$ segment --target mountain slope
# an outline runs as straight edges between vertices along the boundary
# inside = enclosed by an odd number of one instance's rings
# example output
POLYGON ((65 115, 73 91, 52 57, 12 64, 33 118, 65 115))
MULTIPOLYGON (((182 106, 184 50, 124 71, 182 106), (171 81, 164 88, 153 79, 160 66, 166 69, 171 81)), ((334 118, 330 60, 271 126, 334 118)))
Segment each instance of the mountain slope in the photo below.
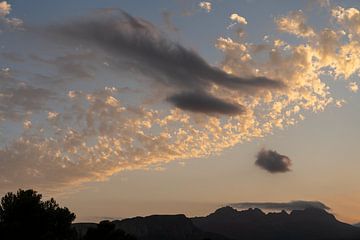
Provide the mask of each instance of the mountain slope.
POLYGON ((136 236, 140 240, 202 240, 208 238, 214 240, 228 240, 219 234, 208 233, 201 230, 194 226, 191 220, 184 215, 152 215, 154 216, 143 217, 139 217, 131 218, 113 222, 116 226, 116 228, 120 228, 129 234, 136 236))
MULTIPOLYGON (((127 233, 135 236, 139 240, 202 240, 206 239, 217 240, 292 240, 360 240, 360 228, 338 221, 333 215, 323 210, 314 208, 310 208, 303 210, 295 210, 290 213, 284 211, 276 213, 270 213, 266 214, 259 209, 250 209, 242 211, 238 211, 230 207, 225 207, 219 209, 205 217, 188 218, 184 215, 154 215, 146 217, 138 217, 113 221, 116 227, 123 230, 127 233)), ((89 223, 79 224, 73 224, 81 237, 89 228, 97 225, 89 223)))
POLYGON ((89 228, 96 228, 97 224, 95 223, 76 223, 72 224, 73 225, 71 226, 75 229, 79 236, 83 237, 86 233, 89 228))
MULTIPOLYGON (((191 220, 184 215, 151 215, 153 216, 128 218, 123 220, 116 220, 112 222, 115 226, 116 229, 121 229, 127 233, 137 238, 137 240, 202 240, 206 239, 213 240, 232 240, 230 239, 215 233, 205 232, 194 226, 191 220)), ((96 228, 97 224, 93 223, 76 223, 72 225, 80 237, 84 236, 89 228, 96 228)))
POLYGON ((303 210, 294 210, 289 214, 284 211, 277 213, 270 213, 266 214, 259 209, 250 209, 242 211, 238 211, 230 207, 224 207, 205 217, 192 218, 194 225, 205 231, 211 231, 225 236, 231 238, 245 240, 279 240, 286 239, 299 240, 352 239, 360 239, 360 230, 354 226, 340 222, 332 215, 324 210, 314 208, 310 208, 303 210))

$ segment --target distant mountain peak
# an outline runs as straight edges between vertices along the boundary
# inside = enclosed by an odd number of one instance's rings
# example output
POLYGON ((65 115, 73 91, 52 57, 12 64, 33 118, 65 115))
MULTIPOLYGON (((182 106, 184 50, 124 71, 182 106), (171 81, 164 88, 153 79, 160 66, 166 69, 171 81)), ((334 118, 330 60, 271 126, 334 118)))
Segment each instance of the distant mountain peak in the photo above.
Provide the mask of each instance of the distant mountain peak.
POLYGON ((330 213, 322 209, 313 207, 302 210, 294 210, 288 213, 286 211, 266 213, 257 208, 250 208, 246 210, 239 211, 230 207, 222 207, 206 217, 193 218, 193 221, 196 226, 204 231, 211 231, 225 236, 231 239, 253 240, 282 239, 304 239, 308 240, 329 239, 360 239, 355 237, 360 237, 360 230, 353 226, 339 221, 330 213))
POLYGON ((335 216, 323 209, 311 207, 312 208, 307 208, 303 210, 293 210, 290 214, 291 216, 305 218, 312 220, 323 220, 334 221, 336 220, 335 216))
POLYGON ((226 207, 222 207, 214 211, 216 212, 213 213, 211 214, 220 215, 233 215, 238 213, 238 211, 230 206, 224 206, 226 207))
POLYGON ((252 213, 264 215, 266 214, 260 209, 258 208, 248 208, 250 209, 240 211, 240 213, 252 213))

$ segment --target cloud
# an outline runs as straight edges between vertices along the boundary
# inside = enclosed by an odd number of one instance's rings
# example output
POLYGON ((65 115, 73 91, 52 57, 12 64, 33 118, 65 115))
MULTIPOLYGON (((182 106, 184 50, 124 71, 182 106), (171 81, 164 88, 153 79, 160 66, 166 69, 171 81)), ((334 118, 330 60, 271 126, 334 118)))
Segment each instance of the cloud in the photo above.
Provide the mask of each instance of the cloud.
POLYGON ((64 80, 65 79, 92 79, 96 68, 96 64, 90 63, 96 61, 98 57, 97 55, 90 51, 81 52, 83 51, 79 51, 74 53, 75 52, 65 54, 61 56, 58 56, 53 59, 49 59, 33 54, 31 55, 31 59, 38 62, 48 64, 46 65, 52 66, 56 68, 58 72, 56 77, 64 80))
POLYGON ((202 1, 204 2, 200 2, 199 5, 200 8, 206 10, 207 12, 211 12, 212 8, 212 3, 210 2, 202 1))
POLYGON ((331 11, 332 16, 343 28, 347 29, 349 33, 356 35, 360 35, 360 25, 359 27, 360 21, 360 13, 359 9, 350 7, 351 8, 344 8, 340 6, 335 6, 331 11))
POLYGON ((236 22, 242 24, 246 25, 247 24, 247 20, 243 17, 237 14, 238 13, 234 13, 230 15, 230 18, 231 20, 236 22))
POLYGON ((163 11, 162 14, 163 20, 167 29, 170 31, 174 32, 178 32, 180 30, 173 24, 172 19, 172 13, 168 11, 163 11))
POLYGON ((183 92, 185 93, 176 94, 168 98, 168 101, 174 104, 175 106, 184 110, 209 114, 213 114, 215 113, 219 114, 234 115, 242 113, 246 110, 243 106, 238 106, 227 102, 223 100, 207 94, 200 92, 183 92))
POLYGON ((348 79, 352 76, 356 76, 360 65, 360 43, 356 34, 356 18, 353 19, 354 23, 344 19, 350 19, 350 12, 357 14, 357 9, 350 10, 339 7, 335 7, 336 12, 329 16, 331 21, 335 20, 339 23, 329 26, 314 28, 307 24, 305 15, 303 11, 291 12, 284 16, 276 17, 275 22, 278 26, 278 32, 288 32, 302 38, 296 43, 289 43, 276 33, 269 35, 267 44, 255 44, 242 38, 237 40, 227 37, 219 37, 215 46, 225 54, 221 65, 223 69, 235 75, 243 74, 241 76, 261 74, 271 79, 278 79, 286 83, 286 89, 269 94, 265 94, 263 99, 255 102, 257 106, 261 107, 261 112, 268 105, 267 116, 268 122, 264 122, 262 129, 284 128, 286 126, 293 125, 304 118, 302 112, 307 111, 320 112, 330 105, 343 106, 342 98, 338 98, 330 92, 334 90, 322 78, 325 74, 330 79, 348 79), (263 57, 263 61, 258 61, 259 54, 263 57), (285 93, 288 97, 283 97, 285 93))
POLYGON ((275 151, 263 149, 257 154, 257 160, 256 158, 255 164, 261 168, 271 173, 279 173, 286 172, 290 171, 291 161, 287 156, 283 155, 280 154, 275 151))
POLYGON ((10 61, 15 62, 23 62, 25 61, 23 57, 20 55, 16 53, 10 52, 3 52, 1 53, 0 53, 3 58, 10 61))
MULTIPOLYGON (((275 129, 293 125, 304 118, 303 113, 323 111, 330 104, 343 105, 343 101, 336 98, 327 82, 339 78, 345 79, 358 73, 360 62, 360 44, 356 38, 348 38, 349 29, 341 23, 324 28, 317 26, 315 36, 292 42, 282 38, 282 34, 269 34, 267 44, 257 44, 242 38, 235 40, 228 37, 219 37, 216 44, 224 59, 216 66, 209 64, 194 51, 168 39, 151 23, 114 10, 110 10, 80 20, 51 25, 48 29, 59 41, 39 35, 46 44, 46 56, 40 55, 42 51, 36 52, 39 57, 19 62, 18 71, 4 68, 0 73, 1 110, 3 114, 0 118, 10 119, 12 113, 21 114, 19 121, 1 121, 0 129, 7 129, 1 133, 0 158, 0 190, 18 187, 38 187, 42 189, 62 191, 59 187, 75 188, 81 184, 92 181, 102 181, 121 171, 137 169, 161 169, 166 163, 206 157, 245 141, 266 136, 275 129), (21 93, 21 87, 45 97, 21 99, 21 94, 13 95, 8 93, 21 93), (87 73, 96 72, 87 85, 79 81, 87 73), (159 103, 168 96, 175 98, 174 105, 159 103), (62 67, 68 63, 87 72, 76 72, 71 68, 62 67), (195 108, 203 114, 193 114, 190 110, 195 108), (186 111, 175 106, 185 103, 186 111), (39 77, 39 73, 48 75, 47 79, 39 77), (88 48, 92 54, 81 54, 88 48), (241 114, 230 114, 237 108, 241 114), (205 100, 210 102, 215 104, 202 105, 205 100), (60 75, 64 75, 55 85, 60 75), (149 95, 154 101, 148 101, 149 95), (271 79, 279 79, 280 83, 271 79), (103 64, 105 58, 108 64, 103 64), (56 92, 56 97, 50 94, 56 92)), ((28 38, 20 38, 19 42, 32 46, 28 38)), ((31 32, 31 37, 38 33, 31 32)), ((28 93, 23 96, 34 96, 28 93)))
POLYGON ((15 18, 9 18, 8 16, 10 13, 12 9, 11 10, 11 6, 7 1, 3 1, 1 2, 0 3, 0 27, 5 27, 16 28, 20 28, 23 26, 23 22, 21 19, 15 18))
MULTIPOLYGON (((0 119, 4 119, 19 120, 21 119, 30 113, 43 110, 46 106, 48 100, 54 97, 54 93, 46 89, 42 88, 34 87, 23 83, 19 83, 15 86, 11 86, 5 87, 0 88, 0 119)), ((6 84, 3 82, 4 86, 6 84)))
POLYGON ((310 201, 296 200, 298 201, 282 202, 248 202, 234 203, 229 205, 236 208, 244 209, 251 208, 256 208, 274 210, 302 210, 308 208, 316 208, 324 210, 330 210, 330 207, 326 206, 324 203, 317 201, 310 201))
POLYGON ((348 86, 349 90, 352 92, 356 93, 359 89, 359 88, 356 82, 350 82, 348 86))
POLYGON ((1 2, 0 3, 0 16, 3 17, 8 16, 6 15, 10 14, 11 9, 11 5, 9 4, 5 1, 1 2))
POLYGON ((263 76, 255 76, 241 77, 227 73, 219 68, 209 64, 195 52, 167 39, 159 32, 157 28, 150 23, 142 19, 135 18, 124 12, 117 13, 119 14, 98 15, 85 20, 74 21, 67 24, 58 25, 54 25, 49 28, 50 32, 80 43, 86 42, 100 48, 110 54, 119 61, 129 64, 140 72, 165 86, 181 90, 186 89, 206 92, 215 85, 226 88, 236 90, 245 94, 253 94, 259 91, 278 89, 285 87, 282 82, 267 78, 263 76))
POLYGON ((331 5, 331 1, 329 0, 308 0, 308 7, 312 8, 316 7, 320 6, 318 7, 325 8, 329 8, 331 5))
POLYGON ((306 24, 306 20, 304 14, 302 10, 297 10, 299 11, 294 11, 290 12, 288 16, 281 17, 275 20, 279 30, 293 34, 299 37, 310 37, 315 35, 314 30, 306 24))

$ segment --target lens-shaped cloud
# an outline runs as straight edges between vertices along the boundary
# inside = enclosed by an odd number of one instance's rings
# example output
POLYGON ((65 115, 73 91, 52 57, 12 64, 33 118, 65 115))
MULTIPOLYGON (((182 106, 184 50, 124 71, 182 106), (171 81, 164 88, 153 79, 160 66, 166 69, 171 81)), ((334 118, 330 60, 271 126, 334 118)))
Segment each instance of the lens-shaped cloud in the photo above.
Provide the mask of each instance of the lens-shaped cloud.
POLYGON ((230 206, 237 208, 243 209, 252 208, 256 208, 274 210, 302 210, 308 208, 316 208, 326 210, 330 210, 330 207, 319 201, 313 201, 295 200, 297 201, 283 202, 243 202, 230 204, 230 206))
POLYGON ((209 114, 221 114, 234 115, 242 113, 246 110, 243 106, 229 103, 223 100, 207 94, 202 92, 183 92, 185 93, 176 94, 168 98, 168 101, 172 103, 177 107, 185 110, 209 114))

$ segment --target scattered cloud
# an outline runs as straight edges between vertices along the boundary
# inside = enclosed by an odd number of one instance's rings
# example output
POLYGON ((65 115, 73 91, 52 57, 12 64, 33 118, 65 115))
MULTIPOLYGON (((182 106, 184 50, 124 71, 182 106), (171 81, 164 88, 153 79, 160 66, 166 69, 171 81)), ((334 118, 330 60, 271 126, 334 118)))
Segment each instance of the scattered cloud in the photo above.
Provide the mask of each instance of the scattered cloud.
POLYGON ((243 17, 237 14, 238 13, 234 13, 230 15, 230 19, 233 21, 237 22, 237 23, 245 25, 247 24, 247 20, 243 17))
POLYGON ((204 2, 200 2, 199 5, 200 8, 206 10, 207 12, 211 12, 212 8, 212 3, 210 2, 202 1, 204 2))
POLYGON ((316 208, 324 210, 330 210, 330 207, 326 206, 324 203, 317 201, 310 201, 296 200, 298 201, 282 202, 248 202, 234 203, 229 206, 242 209, 252 208, 256 208, 274 210, 302 210, 308 208, 316 208))
MULTIPOLYGON (((357 30, 350 16, 342 17, 342 12, 357 11, 346 9, 328 16, 337 23, 323 28, 307 25, 305 13, 290 13, 275 20, 283 18, 279 32, 286 31, 300 38, 293 42, 277 33, 268 34, 266 43, 257 44, 241 38, 218 37, 215 46, 224 57, 216 67, 210 64, 196 52, 168 39, 159 29, 149 22, 114 9, 72 21, 50 25, 47 29, 47 38, 40 36, 51 48, 47 48, 47 54, 22 59, 16 63, 23 66, 29 61, 46 70, 47 79, 39 77, 45 72, 32 68, 33 73, 25 73, 5 67, 0 71, 0 127, 10 131, 16 129, 16 133, 1 132, 0 161, 0 188, 33 187, 50 190, 63 187, 73 187, 89 181, 102 181, 120 171, 136 169, 162 169, 166 163, 177 160, 183 162, 188 159, 206 157, 242 142, 265 136, 275 129, 288 127, 304 119, 304 112, 321 112, 329 105, 342 106, 345 101, 334 97, 328 83, 331 79, 347 80, 358 73, 360 64, 360 43, 356 35, 357 30), (92 78, 86 86, 78 80, 92 78), (59 80, 57 85, 51 85, 55 80, 59 80), (163 104, 165 99, 172 104, 163 104), (106 79, 102 74, 106 70, 106 79)), ((273 151, 265 151, 264 156, 275 160, 279 165, 264 164, 273 171, 289 171, 289 158, 273 151)), ((14 54, 7 56, 9 61, 18 60, 14 54)), ((17 40, 30 45, 26 38, 17 40)), ((245 32, 242 28, 238 35, 245 36, 245 32)))
POLYGON ((12 9, 11 8, 11 3, 10 5, 7 1, 4 1, 0 2, 0 27, 7 27, 16 28, 20 28, 23 26, 23 22, 21 19, 17 18, 9 18, 8 16, 10 13, 12 9))
POLYGON ((349 90, 352 92, 356 93, 359 89, 359 88, 356 82, 350 82, 348 86, 349 90))
POLYGON ((291 161, 289 157, 280 154, 275 151, 263 149, 257 154, 255 164, 261 168, 271 173, 281 173, 290 171, 291 161))
MULTIPOLYGON (((331 11, 331 13, 334 18, 344 29, 348 30, 349 34, 358 35, 360 35, 360 25, 359 27, 360 21, 360 13, 359 9, 355 8, 344 8, 340 6, 335 6, 331 11)), ((352 35, 348 35, 348 37, 352 38, 352 35)))
POLYGON ((282 31, 290 33, 300 37, 310 37, 315 35, 314 30, 306 24, 306 19, 304 14, 302 10, 297 10, 299 11, 291 11, 289 15, 281 17, 275 20, 279 30, 282 31))

